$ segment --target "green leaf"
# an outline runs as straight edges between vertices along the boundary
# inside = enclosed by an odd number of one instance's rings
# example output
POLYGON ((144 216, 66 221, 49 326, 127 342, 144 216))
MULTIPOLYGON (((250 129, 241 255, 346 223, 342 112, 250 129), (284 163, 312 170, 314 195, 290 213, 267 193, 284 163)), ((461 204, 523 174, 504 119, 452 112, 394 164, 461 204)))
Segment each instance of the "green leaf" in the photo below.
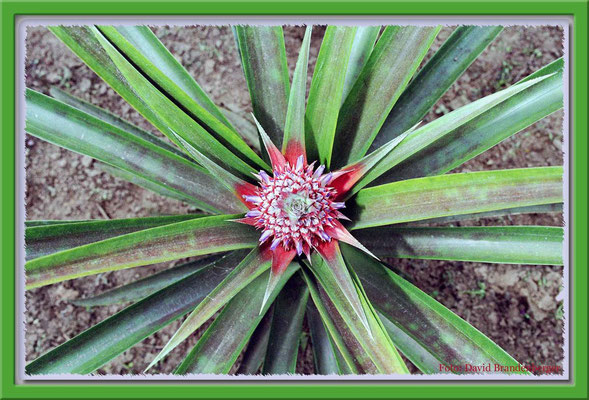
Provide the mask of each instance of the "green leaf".
POLYGON ((77 306, 86 307, 102 306, 136 301, 144 298, 170 285, 199 270, 209 267, 220 258, 219 254, 201 259, 182 264, 162 271, 130 283, 106 291, 100 294, 93 296, 69 301, 77 306))
POLYGON ((209 114, 229 127, 232 126, 224 115, 190 74, 166 48, 148 26, 117 25, 116 27, 109 26, 100 28, 105 34, 110 39, 147 75, 152 76, 154 81, 158 83, 168 94, 179 100, 184 100, 184 94, 188 96, 202 108, 206 110, 209 114))
POLYGON ((26 263, 25 268, 27 277, 26 288, 29 289, 79 277, 115 270, 146 265, 188 257, 257 246, 259 234, 251 227, 227 221, 241 215, 221 215, 190 220, 127 234, 37 258, 26 263))
POLYGON ((503 140, 562 107, 562 72, 551 75, 545 75, 538 78, 514 85, 509 88, 476 101, 441 117, 415 131, 406 138, 403 143, 379 162, 358 184, 354 192, 377 178, 376 183, 382 183, 445 173, 492 147, 503 140))
POLYGON ((251 118, 249 113, 241 112, 235 112, 225 108, 221 108, 223 112, 231 122, 231 123, 246 142, 257 151, 261 152, 261 144, 259 138, 258 131, 255 124, 251 118))
POLYGON ((158 39, 147 26, 99 26, 99 30, 112 42, 114 46, 132 62, 136 68, 140 71, 174 102, 178 104, 201 125, 207 129, 221 142, 246 161, 255 163, 259 167, 268 168, 264 161, 248 146, 234 130, 225 116, 215 105, 190 75, 158 39))
POLYGON ((109 111, 94 105, 68 93, 56 87, 50 87, 50 95, 56 99, 98 119, 110 125, 117 127, 123 131, 133 134, 151 143, 188 160, 193 161, 187 155, 174 146, 160 138, 140 128, 126 120, 117 116, 109 111))
POLYGON ((288 156, 290 155, 288 150, 294 151, 299 154, 304 151, 305 143, 305 108, 306 100, 307 70, 312 26, 307 26, 302 43, 293 76, 288 105, 284 130, 284 136, 282 144, 282 152, 288 156))
POLYGON ((381 26, 358 26, 354 37, 349 57, 349 61, 347 67, 343 89, 342 102, 344 101, 351 90, 364 66, 365 66, 372 51, 381 28, 381 26))
POLYGON ((272 323, 267 350, 263 366, 263 374, 294 374, 296 370, 297 359, 300 339, 307 301, 309 296, 309 292, 305 283, 299 275, 297 275, 289 280, 284 288, 280 293, 274 304, 272 323))
MULTIPOLYGON (((111 175, 116 178, 129 182, 163 196, 178 200, 186 203, 196 205, 198 208, 199 204, 194 199, 160 184, 135 174, 107 164, 97 162, 97 167, 101 170, 111 175)), ((236 204, 234 212, 237 212, 241 205, 236 204)))
POLYGON ((27 89, 26 94, 27 105, 26 110, 26 131, 34 136, 70 150, 89 156, 136 176, 143 181, 149 181, 152 186, 161 187, 166 191, 176 193, 183 198, 189 197, 204 210, 215 212, 238 212, 244 209, 238 199, 202 168, 177 155, 70 106, 37 92, 27 89))
MULTIPOLYGON (((315 252, 312 256, 312 264, 310 268, 340 316, 329 314, 335 320, 337 325, 342 325, 336 321, 340 318, 347 324, 349 329, 364 352, 363 358, 369 359, 379 373, 387 374, 400 373, 398 374, 408 373, 407 369, 367 299, 359 282, 351 273, 344 261, 338 245, 335 243, 333 253, 326 256, 320 256, 315 252)), ((354 352, 355 357, 359 356, 358 352, 354 352)), ((365 364, 368 360, 360 363, 365 364)))
POLYGON ((233 28, 237 40, 239 53, 255 116, 278 148, 282 147, 283 129, 285 125, 290 86, 282 26, 266 26, 240 25, 233 28))
POLYGON ((214 159, 217 163, 248 176, 254 169, 234 154, 180 108, 145 77, 106 39, 98 29, 92 26, 53 26, 49 29, 60 39, 133 107, 173 142, 182 147, 172 132, 177 133, 204 154, 214 159))
POLYGON ((318 160, 322 164, 328 166, 330 162, 336 126, 341 105, 344 84, 356 27, 328 26, 325 33, 317 59, 309 93, 306 115, 306 139, 307 155, 309 160, 318 160))
POLYGON ((30 227, 25 228, 25 247, 27 260, 64 250, 132 232, 201 217, 203 215, 193 214, 156 217, 138 218, 111 220, 95 220, 84 222, 79 222, 30 227))
POLYGON ((367 354, 359 341, 351 331, 349 324, 345 321, 325 291, 317 281, 303 271, 303 276, 308 286, 310 295, 336 352, 340 356, 338 359, 338 371, 344 369, 354 374, 378 374, 378 368, 367 354))
POLYGON ((177 346, 201 326, 240 291, 257 277, 270 267, 272 261, 268 254, 259 247, 255 247, 235 268, 192 312, 183 323, 173 336, 146 369, 147 370, 164 358, 167 354, 177 346))
POLYGON ((372 145, 372 149, 376 149, 385 143, 391 140, 417 123, 426 115, 431 108, 463 73, 468 67, 496 37, 504 28, 500 26, 465 26, 458 26, 440 48, 416 75, 401 96, 389 114, 372 145))
POLYGON ((271 292, 269 300, 260 314, 265 287, 269 277, 269 271, 259 276, 238 293, 227 305, 203 335, 196 345, 175 372, 175 374, 186 374, 190 373, 197 374, 209 373, 216 374, 227 374, 237 359, 240 353, 272 303, 285 284, 300 267, 294 263, 289 266, 281 277, 275 289, 271 292))
POLYGON ((457 215, 428 219, 421 220, 409 223, 403 223, 396 226, 412 226, 426 224, 426 225, 452 223, 460 221, 476 220, 482 218, 486 218, 501 217, 520 214, 556 213, 562 213, 563 209, 563 203, 555 203, 551 204, 546 204, 530 206, 518 207, 502 209, 479 213, 457 215))
POLYGON ((271 307, 264 315, 262 319, 252 334, 249 340, 239 367, 235 375, 252 375, 257 374, 264 360, 266 354, 273 314, 273 308, 271 307))
POLYGON ((463 261, 541 265, 563 265, 563 229, 559 227, 537 226, 475 227, 425 227, 403 228, 392 226, 360 230, 353 235, 378 257, 388 257, 463 261))
POLYGON ((337 125, 334 146, 337 150, 333 157, 334 169, 358 160, 365 155, 375 137, 393 106, 407 85, 439 31, 440 27, 387 26, 341 108, 337 125))
POLYGON ((515 83, 520 84, 528 81, 534 79, 544 76, 553 74, 564 70, 564 60, 562 57, 557 59, 543 67, 531 74, 515 83))
POLYGON ((378 315, 385 329, 389 335, 394 341, 398 349, 424 374, 435 374, 446 373, 444 370, 440 371, 440 361, 423 346, 388 319, 382 314, 377 312, 378 315))
POLYGON ((452 174, 406 180, 361 190, 355 198, 354 215, 349 217, 354 221, 352 228, 356 229, 463 214, 478 213, 517 207, 559 203, 563 203, 563 167, 544 167, 452 174))
POLYGON ((24 372, 31 375, 44 374, 86 374, 91 373, 131 347, 193 309, 231 271, 231 267, 246 254, 242 251, 237 251, 221 259, 211 266, 200 270, 126 308, 41 356, 27 365, 24 372))
POLYGON ((315 366, 315 374, 326 375, 339 374, 340 371, 335 353, 337 349, 333 343, 331 338, 324 325, 320 314, 316 307, 312 302, 308 302, 306 313, 312 345, 314 366, 315 366))
POLYGON ((399 349, 411 359, 416 358, 424 349, 443 365, 482 365, 488 363, 506 366, 517 366, 518 362, 478 330, 423 292, 388 269, 376 260, 349 246, 343 244, 342 249, 345 258, 354 268, 364 286, 369 299, 376 309, 410 338, 392 338, 399 349))

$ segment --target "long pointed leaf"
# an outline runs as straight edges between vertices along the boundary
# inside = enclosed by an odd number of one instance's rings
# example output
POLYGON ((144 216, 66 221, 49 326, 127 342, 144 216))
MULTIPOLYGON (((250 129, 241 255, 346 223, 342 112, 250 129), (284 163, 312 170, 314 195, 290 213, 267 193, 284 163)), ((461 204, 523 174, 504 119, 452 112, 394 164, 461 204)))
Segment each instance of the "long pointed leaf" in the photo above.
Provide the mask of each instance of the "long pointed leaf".
POLYGON ((208 267, 215 263, 221 256, 219 255, 214 255, 199 260, 193 261, 170 268, 130 283, 106 291, 97 295, 73 300, 69 301, 77 306, 88 307, 102 306, 136 301, 146 297, 172 284, 197 271, 208 267))
POLYGON ((263 274, 250 283, 230 301, 176 371, 175 374, 202 373, 227 374, 241 352, 251 335, 278 294, 286 283, 299 268, 298 264, 291 264, 285 271, 276 287, 272 292, 268 301, 260 314, 265 285, 269 277, 268 272, 263 274))
POLYGON ((340 110, 334 145, 337 150, 333 160, 335 167, 340 167, 358 160, 366 153, 388 114, 410 80, 441 27, 407 27, 387 26, 380 38, 340 110))
POLYGON ((341 26, 327 26, 318 56, 314 71, 309 94, 306 115, 306 144, 309 160, 318 160, 321 164, 329 166, 338 117, 342 101, 343 87, 355 32, 357 28, 341 26))
POLYGON ((463 73, 468 67, 495 38, 503 30, 501 26, 466 26, 458 26, 440 48, 420 71, 416 75, 401 96, 389 114, 372 145, 372 149, 376 149, 385 143, 391 140, 421 120, 431 108, 463 73))
POLYGON ((307 305, 307 319, 312 343, 313 357, 315 369, 315 374, 326 375, 339 374, 340 370, 338 366, 338 363, 335 352, 337 351, 323 323, 317 307, 310 301, 307 305))
POLYGON ((91 68, 141 114, 171 140, 181 147, 172 132, 173 130, 205 154, 224 166, 247 175, 254 170, 250 166, 231 152, 193 119, 179 108, 136 69, 118 51, 102 34, 98 29, 92 26, 53 26, 49 29, 69 47, 91 68))
POLYGON ((378 369, 370 357, 367 357, 364 349, 359 341, 352 332, 350 326, 342 317, 320 284, 308 274, 303 272, 303 276, 308 286, 310 295, 317 310, 324 326, 329 336, 333 341, 333 346, 339 356, 338 361, 338 370, 344 369, 355 374, 374 374, 378 373, 378 369))
POLYGON ((99 220, 60 224, 53 224, 45 226, 29 227, 25 228, 25 235, 26 259, 28 260, 60 251, 83 245, 128 233, 196 218, 203 217, 195 213, 186 215, 179 215, 156 217, 122 219, 114 220, 99 220))
POLYGON ((27 90, 26 95, 27 104, 26 113, 26 131, 31 134, 49 142, 73 151, 84 154, 146 180, 156 186, 160 186, 181 196, 190 196, 203 210, 214 211, 237 212, 244 209, 237 199, 202 168, 187 160, 163 149, 134 135, 121 130, 79 110, 32 90, 27 90))
POLYGON ((382 26, 358 26, 355 34, 350 53, 349 60, 345 76, 342 99, 342 103, 350 92, 364 66, 365 66, 373 49, 375 43, 382 26))
POLYGON ((487 363, 509 366, 518 366, 517 361, 475 328, 426 294, 385 267, 376 260, 349 246, 343 245, 343 251, 346 261, 352 265, 363 284, 370 300, 378 311, 414 340, 413 344, 409 341, 403 340, 395 342, 402 352, 409 354, 413 351, 407 345, 414 345, 416 341, 443 365, 483 365, 487 363))
POLYGON ((271 257, 258 247, 255 247, 248 255, 211 293, 192 312, 148 367, 147 370, 164 358, 166 355, 195 331, 246 286, 271 266, 271 257))
POLYGON ((307 286, 300 276, 295 276, 289 280, 284 288, 280 293, 274 304, 274 313, 265 360, 263 366, 263 374, 295 374, 299 345, 305 311, 309 293, 307 286))
MULTIPOLYGON (((356 340, 364 350, 364 357, 369 358, 379 373, 391 374, 396 373, 402 374, 408 372, 405 365, 372 308, 368 302, 358 281, 352 277, 337 245, 335 245, 333 254, 319 257, 315 252, 312 257, 313 262, 311 269, 325 292, 343 320, 347 323, 356 340), (350 285, 354 291, 354 295, 350 295, 350 285)), ((336 319, 339 317, 331 314, 332 318, 336 319)))
POLYGON ((290 86, 283 32, 281 26, 247 26, 242 25, 233 27, 236 36, 243 69, 253 108, 254 114, 275 144, 280 148, 282 144, 283 130, 285 125, 290 86))
POLYGON ((294 164, 301 153, 306 157, 305 146, 305 108, 306 100, 307 70, 312 27, 308 26, 306 29, 293 76, 284 130, 284 137, 282 147, 282 151, 286 156, 287 160, 294 164))
POLYGON ((227 221, 238 216, 232 215, 221 216, 206 217, 167 225, 127 234, 37 258, 25 264, 27 278, 26 285, 27 289, 75 278, 109 271, 146 265, 188 257, 257 246, 259 236, 255 230, 248 226, 227 221))
POLYGON ((107 110, 96 106, 66 92, 56 87, 50 87, 50 95, 54 98, 95 117, 106 123, 117 127, 126 132, 131 133, 137 136, 177 155, 192 161, 187 155, 174 146, 160 138, 138 127, 125 119, 121 118, 107 110))
POLYGON ((551 204, 546 204, 520 207, 508 208, 478 213, 465 214, 434 218, 399 224, 398 226, 413 226, 425 224, 450 224, 461 221, 476 220, 483 218, 501 217, 520 214, 556 213, 562 213, 563 209, 563 203, 553 203, 551 204))
POLYGON ((157 38, 147 26, 99 26, 100 31, 126 56, 134 63, 141 72, 163 90, 165 94, 181 106, 202 125, 210 130, 218 140, 242 158, 264 168, 268 167, 263 161, 241 138, 233 129, 224 115, 214 104, 189 74, 157 38))
POLYGON ((374 180, 378 183, 382 183, 417 177, 443 174, 481 153, 540 119, 562 107, 562 71, 554 74, 545 74, 533 79, 522 82, 474 102, 445 115, 413 132, 402 144, 384 158, 359 182, 354 191, 358 190, 374 180))
POLYGON ((43 374, 88 374, 99 368, 126 350, 193 309, 231 271, 231 267, 246 254, 242 251, 237 251, 220 260, 213 266, 200 270, 132 305, 92 327, 26 365, 25 372, 32 375, 43 374))
POLYGON ((252 375, 257 374, 263 363, 267 349, 268 342, 270 334, 270 329, 272 324, 273 308, 270 307, 252 334, 249 340, 239 367, 236 373, 238 375, 252 375))
MULTIPOLYGON (((96 166, 101 170, 111 175, 116 178, 129 182, 160 195, 181 201, 199 207, 199 203, 193 198, 171 189, 156 182, 144 178, 131 172, 103 163, 98 162, 96 166)), ((233 212, 237 212, 240 207, 237 203, 233 212)))
POLYGON ((356 205, 352 228, 357 229, 455 215, 476 213, 518 207, 559 203, 563 202, 563 167, 541 167, 532 168, 452 174, 406 180, 361 190, 355 198, 356 205))
POLYGON ((499 263, 543 265, 562 265, 563 241, 563 229, 559 227, 535 226, 477 227, 428 227, 400 228, 392 226, 361 230, 355 233, 355 237, 367 246, 376 256, 387 257, 465 261, 499 263))

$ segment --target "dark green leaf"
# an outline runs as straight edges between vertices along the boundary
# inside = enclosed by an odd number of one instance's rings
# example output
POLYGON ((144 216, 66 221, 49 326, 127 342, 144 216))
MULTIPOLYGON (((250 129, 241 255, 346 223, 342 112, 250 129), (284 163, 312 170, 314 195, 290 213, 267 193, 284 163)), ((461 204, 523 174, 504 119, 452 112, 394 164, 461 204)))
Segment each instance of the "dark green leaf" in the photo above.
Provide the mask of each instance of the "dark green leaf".
POLYGON ((403 228, 392 226, 360 230, 353 235, 372 252, 380 257, 388 257, 482 262, 542 265, 562 265, 563 241, 563 229, 559 227, 535 226, 477 227, 427 227, 403 228))
POLYGON ((235 155, 193 119, 168 98, 135 68, 102 34, 95 26, 51 26, 50 30, 61 40, 130 104, 149 121, 171 140, 181 147, 174 134, 178 134, 204 154, 214 159, 220 164, 245 175, 249 175, 253 170, 249 165, 235 155))
POLYGON ((283 130, 285 124, 290 87, 288 70, 282 26, 265 26, 241 25, 234 27, 243 69, 248 87, 255 116, 278 148, 282 146, 283 130))
POLYGON ((295 372, 304 315, 309 293, 308 289, 305 283, 299 275, 297 275, 289 280, 284 288, 280 293, 275 302, 271 328, 265 360, 263 366, 263 374, 294 374, 295 372))
POLYGON ((172 284, 197 271, 208 267, 219 259, 220 255, 214 255, 199 260, 193 261, 170 268, 130 283, 106 291, 98 295, 70 301, 77 306, 87 307, 102 306, 136 301, 146 297, 172 284))
POLYGON ((509 88, 476 101, 443 116, 416 130, 405 139, 402 144, 380 161, 355 187, 354 192, 377 178, 376 182, 381 183, 445 173, 492 147, 503 140, 562 107, 562 72, 541 76, 535 79, 514 85, 509 88))
POLYGON ((26 285, 27 289, 75 278, 109 271, 146 265, 188 257, 257 246, 259 234, 252 227, 227 221, 241 215, 222 215, 194 219, 127 234, 37 258, 25 264, 27 279, 26 285))
POLYGON ((364 66, 365 66, 372 51, 381 28, 381 26, 358 26, 356 30, 350 53, 349 60, 345 76, 345 80, 343 90, 342 102, 343 102, 351 90, 364 66))
POLYGON ((32 90, 27 90, 26 127, 27 132, 42 139, 72 151, 87 155, 138 177, 154 186, 159 186, 182 197, 188 196, 204 210, 213 211, 237 212, 245 209, 239 200, 202 168, 173 153, 96 118, 79 110, 32 90))
POLYGON ((215 105, 190 75, 157 38, 147 26, 99 26, 100 30, 136 67, 171 99, 180 106, 200 124, 207 128, 221 142, 242 158, 264 168, 268 167, 263 161, 236 133, 225 116, 215 105))
POLYGON ((28 260, 64 250, 132 232, 201 217, 202 215, 195 214, 179 215, 156 217, 122 219, 114 220, 98 220, 30 227, 25 228, 26 259, 28 260))
POLYGON ((25 372, 32 375, 43 374, 87 374, 94 371, 126 350, 193 309, 215 287, 228 275, 234 265, 246 254, 242 251, 237 251, 220 260, 213 266, 200 270, 132 305, 92 327, 26 365, 25 372))
POLYGON ((187 155, 174 146, 160 138, 140 128, 126 120, 104 109, 94 105, 70 94, 56 87, 50 87, 50 95, 56 99, 84 112, 93 116, 106 123, 117 127, 123 131, 133 134, 160 147, 186 159, 192 161, 187 155))
POLYGON ((427 113, 430 109, 465 71, 468 67, 504 28, 500 26, 458 26, 440 48, 420 71, 416 75, 401 96, 389 114, 372 145, 372 149, 376 149, 419 122, 427 113))
POLYGON ((336 348, 331 339, 322 321, 321 317, 317 308, 312 302, 308 302, 307 307, 307 319, 312 343, 313 357, 315 368, 315 374, 326 375, 339 374, 338 362, 335 354, 336 348))
POLYGON ((264 360, 266 354, 273 314, 273 307, 271 307, 265 314, 258 326, 255 329, 249 340, 239 367, 236 373, 238 375, 252 375, 257 374, 264 360))
POLYGON ((406 180, 361 190, 355 198, 356 207, 354 216, 350 216, 354 222, 352 228, 356 229, 456 215, 477 213, 519 207, 559 203, 563 203, 563 167, 546 167, 488 171, 444 175, 406 180))
MULTIPOLYGON (((352 352, 356 358, 360 357, 364 360, 360 362, 362 369, 370 369, 366 366, 372 364, 379 373, 390 374, 397 373, 402 374, 408 372, 404 363, 387 334, 367 299, 359 282, 345 264, 338 245, 334 245, 334 252, 321 257, 313 252, 311 269, 316 277, 321 287, 327 295, 337 311, 337 316, 332 311, 330 315, 337 325, 341 325, 340 317, 347 325, 347 329, 352 333, 357 344, 361 347, 362 351, 356 346, 352 352)), ((330 305, 323 300, 324 305, 330 310, 330 305)), ((340 335, 343 328, 339 327, 340 335)))
MULTIPOLYGON (((405 333, 406 337, 398 337, 395 343, 409 358, 418 359, 425 349, 429 354, 439 360, 440 365, 462 365, 469 364, 478 366, 489 363, 504 366, 517 366, 518 362, 478 330, 423 292, 391 271, 385 268, 381 263, 350 246, 343 245, 342 248, 346 259, 354 268, 366 290, 367 295, 376 309, 399 329, 405 333)), ((431 367, 431 362, 423 361, 431 367)))
POLYGON ((393 26, 387 26, 380 38, 340 110, 335 137, 334 148, 338 150, 333 156, 334 168, 343 166, 358 160, 364 156, 393 106, 403 91, 416 70, 438 32, 441 27, 393 26))
POLYGON ((167 354, 187 338, 252 281, 270 267, 272 261, 268 254, 259 247, 255 247, 215 289, 193 310, 173 336, 145 370, 147 370, 164 358, 167 354))
POLYGON ((253 332, 284 285, 299 268, 297 264, 292 263, 286 270, 275 287, 261 312, 262 302, 266 285, 269 278, 269 272, 264 273, 251 282, 230 301, 175 372, 177 374, 200 373, 227 374, 241 352, 253 332))

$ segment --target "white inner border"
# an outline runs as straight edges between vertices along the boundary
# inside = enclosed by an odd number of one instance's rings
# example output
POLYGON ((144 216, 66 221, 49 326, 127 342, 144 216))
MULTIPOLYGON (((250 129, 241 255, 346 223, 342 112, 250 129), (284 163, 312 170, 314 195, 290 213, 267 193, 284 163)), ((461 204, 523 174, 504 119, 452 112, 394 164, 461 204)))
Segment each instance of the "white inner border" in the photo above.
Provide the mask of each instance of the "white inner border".
POLYGON ((536 16, 457 16, 453 17, 421 16, 226 16, 167 16, 163 17, 149 16, 70 16, 40 17, 18 16, 16 20, 16 105, 16 161, 17 165, 16 196, 16 212, 17 218, 16 235, 17 274, 16 293, 16 374, 17 384, 51 383, 58 384, 68 383, 81 384, 110 381, 117 383, 126 382, 140 384, 153 384, 189 382, 200 383, 222 381, 235 384, 283 381, 287 383, 321 383, 356 384, 362 381, 369 383, 391 383, 412 381, 433 383, 447 381, 451 382, 500 381, 513 384, 527 384, 531 381, 552 383, 569 381, 571 360, 570 349, 570 304, 569 300, 570 268, 569 240, 571 227, 569 197, 570 161, 570 139, 569 135, 570 107, 569 97, 570 93, 570 38, 572 27, 572 18, 551 16, 540 18, 536 16), (564 110, 563 130, 564 172, 564 226, 565 230, 563 251, 564 269, 564 287, 556 299, 564 301, 564 346, 563 375, 547 375, 526 377, 496 374, 476 375, 351 375, 315 376, 286 375, 264 376, 238 376, 205 374, 180 376, 168 375, 139 375, 135 376, 107 375, 94 376, 66 374, 58 375, 26 376, 24 372, 25 360, 25 316, 24 236, 25 204, 24 194, 25 182, 24 155, 25 97, 25 40, 27 27, 54 25, 59 24, 72 25, 95 24, 128 25, 226 25, 230 24, 271 25, 331 24, 338 25, 416 25, 420 26, 443 25, 485 25, 562 26, 564 34, 564 58, 565 64, 563 78, 564 110))

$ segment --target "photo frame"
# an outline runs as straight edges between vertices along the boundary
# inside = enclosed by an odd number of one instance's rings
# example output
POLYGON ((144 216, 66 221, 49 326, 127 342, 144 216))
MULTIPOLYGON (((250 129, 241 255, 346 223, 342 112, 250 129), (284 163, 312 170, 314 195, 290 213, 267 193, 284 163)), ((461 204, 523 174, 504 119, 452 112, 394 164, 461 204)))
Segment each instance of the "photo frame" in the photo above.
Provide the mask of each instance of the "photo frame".
MULTIPOLYGON (((585 111, 587 104, 587 3, 536 3, 522 1, 506 4, 446 2, 442 3, 395 2, 375 3, 341 3, 337 5, 338 18, 392 16, 402 19, 418 15, 424 18, 462 16, 493 19, 498 15, 516 19, 525 16, 569 18, 570 66, 568 72, 570 111, 570 205, 570 293, 569 372, 568 380, 523 382, 514 380, 490 381, 475 379, 452 381, 431 381, 424 385, 420 380, 388 381, 305 380, 253 381, 227 383, 213 380, 197 382, 132 380, 76 381, 67 379, 55 381, 21 380, 17 371, 20 366, 17 343, 20 330, 18 310, 19 298, 18 274, 19 242, 23 235, 19 212, 18 171, 20 167, 17 138, 19 117, 16 60, 22 49, 17 39, 19 18, 28 16, 61 15, 78 16, 107 15, 115 19, 136 16, 137 2, 119 2, 111 9, 108 4, 93 2, 83 4, 2 2, 3 59, 15 58, 13 63, 4 62, 2 73, 3 86, 2 101, 3 124, 2 147, 2 317, 2 398, 71 398, 88 396, 90 390, 94 398, 159 398, 210 397, 225 398, 308 397, 367 398, 412 397, 465 397, 485 395, 528 398, 573 397, 581 398, 587 395, 587 387, 583 377, 587 367, 587 350, 586 346, 587 314, 585 310, 587 281, 586 227, 587 181, 587 118, 585 111), (424 9, 428 9, 428 15, 421 15, 424 9)), ((304 9, 304 4, 294 3, 167 3, 146 2, 141 5, 142 18, 148 19, 152 16, 214 16, 222 19, 228 16, 263 16, 268 19, 309 14, 319 18, 334 12, 334 4, 329 2, 314 2, 311 10, 304 9)))

